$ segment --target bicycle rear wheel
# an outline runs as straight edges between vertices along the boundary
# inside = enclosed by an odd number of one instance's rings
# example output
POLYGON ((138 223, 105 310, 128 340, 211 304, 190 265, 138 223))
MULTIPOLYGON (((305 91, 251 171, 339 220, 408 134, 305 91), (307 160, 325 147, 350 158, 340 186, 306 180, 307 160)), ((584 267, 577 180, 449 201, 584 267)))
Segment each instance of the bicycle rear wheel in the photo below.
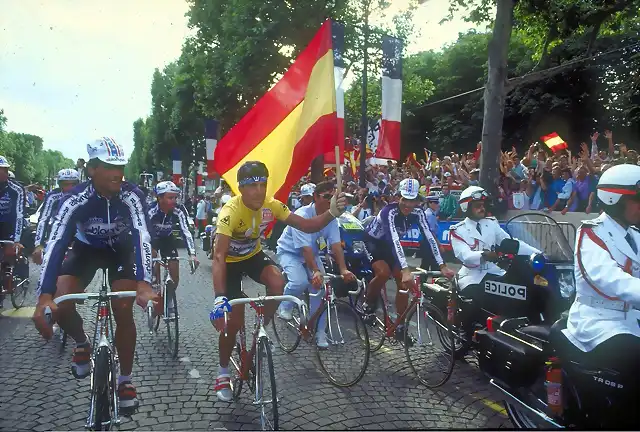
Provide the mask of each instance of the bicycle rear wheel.
POLYGON ((177 302, 175 288, 173 284, 167 283, 165 292, 168 316, 164 317, 167 328, 169 350, 174 359, 178 357, 179 343, 179 324, 177 302), (173 306, 171 313, 169 307, 169 306, 173 306))
POLYGON ((326 319, 325 328, 320 328, 320 318, 316 322, 316 335, 325 332, 329 348, 321 348, 313 341, 320 367, 331 383, 340 387, 349 387, 360 381, 364 375, 369 364, 370 346, 367 328, 362 318, 349 303, 341 300, 336 300, 333 305, 325 306, 323 314, 326 319))
POLYGON ((299 346, 301 339, 299 328, 300 328, 300 320, 298 307, 294 306, 292 310, 292 320, 286 320, 280 317, 277 312, 273 318, 272 323, 275 338, 283 352, 289 353, 293 352, 299 346))
POLYGON ((405 322, 405 328, 404 343, 407 360, 412 370, 421 383, 430 388, 436 388, 446 383, 452 374, 455 361, 454 352, 454 336, 444 317, 438 308, 429 303, 414 305, 408 313, 405 322))
POLYGON ((92 386, 92 399, 94 402, 92 415, 90 418, 91 430, 100 431, 110 430, 112 421, 111 411, 110 390, 110 378, 109 376, 111 368, 110 359, 110 353, 108 347, 99 347, 95 359, 95 367, 92 376, 93 381, 92 386))
POLYGON ((267 338, 263 336, 259 338, 257 345, 256 356, 256 374, 255 397, 255 404, 260 407, 261 426, 262 430, 279 430, 278 405, 276 385, 274 369, 270 344, 267 338))
POLYGON ((28 290, 29 284, 29 279, 22 279, 17 276, 13 276, 13 291, 11 294, 11 302, 15 309, 21 308, 24 304, 28 290))

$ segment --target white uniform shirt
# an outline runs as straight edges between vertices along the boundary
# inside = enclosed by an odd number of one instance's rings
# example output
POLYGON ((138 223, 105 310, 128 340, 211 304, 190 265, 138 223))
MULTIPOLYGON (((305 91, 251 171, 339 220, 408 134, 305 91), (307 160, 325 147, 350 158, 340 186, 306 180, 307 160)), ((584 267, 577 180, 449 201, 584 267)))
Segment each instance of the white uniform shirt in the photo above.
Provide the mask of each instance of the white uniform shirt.
POLYGON ((586 352, 591 351, 601 343, 618 334, 630 334, 640 337, 640 311, 632 307, 640 307, 640 259, 625 237, 629 234, 638 248, 640 244, 640 233, 632 228, 626 230, 608 215, 604 213, 596 219, 584 222, 577 233, 574 266, 576 286, 576 299, 570 309, 566 329, 562 331, 576 347, 586 352))
MULTIPOLYGON (((464 221, 450 227, 450 240, 453 251, 457 259, 461 261, 463 265, 458 273, 459 286, 461 290, 470 285, 479 284, 488 273, 502 277, 506 272, 494 263, 484 260, 481 253, 485 250, 490 250, 495 246, 499 246, 503 239, 511 238, 509 234, 502 229, 495 218, 485 218, 477 222, 465 217, 464 221), (476 228, 480 224, 482 235, 476 228)), ((541 252, 519 240, 520 245, 518 255, 528 255, 541 252)))

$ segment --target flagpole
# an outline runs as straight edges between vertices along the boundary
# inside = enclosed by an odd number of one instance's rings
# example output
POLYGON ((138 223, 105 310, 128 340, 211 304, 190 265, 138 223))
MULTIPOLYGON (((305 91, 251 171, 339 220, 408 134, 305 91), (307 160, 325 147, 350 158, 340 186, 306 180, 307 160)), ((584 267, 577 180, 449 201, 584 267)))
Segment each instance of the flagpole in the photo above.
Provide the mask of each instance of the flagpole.
POLYGON ((368 126, 367 103, 367 78, 368 56, 368 41, 369 31, 368 20, 370 0, 364 0, 364 27, 363 32, 364 36, 363 47, 363 60, 362 83, 362 107, 361 130, 360 157, 359 183, 361 187, 366 187, 365 169, 366 167, 366 155, 368 126))
POLYGON ((341 173, 340 154, 340 150, 338 145, 336 145, 335 148, 335 162, 336 160, 335 167, 336 171, 337 191, 339 195, 342 191, 342 177, 341 173))

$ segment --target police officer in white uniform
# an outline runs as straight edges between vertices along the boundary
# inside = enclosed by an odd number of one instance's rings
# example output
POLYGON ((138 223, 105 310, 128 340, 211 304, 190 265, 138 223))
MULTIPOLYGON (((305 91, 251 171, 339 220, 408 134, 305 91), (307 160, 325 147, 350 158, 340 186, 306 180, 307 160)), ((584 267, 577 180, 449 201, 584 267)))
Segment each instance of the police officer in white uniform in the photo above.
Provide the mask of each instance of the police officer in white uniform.
POLYGON ((604 211, 597 219, 583 222, 577 234, 575 257, 576 298, 570 309, 566 329, 562 331, 572 344, 579 349, 584 360, 591 364, 618 370, 625 387, 636 386, 630 393, 638 400, 640 356, 640 266, 638 251, 640 235, 636 227, 640 222, 640 166, 624 164, 612 167, 602 174, 597 187, 597 195, 603 206, 604 211))
MULTIPOLYGON (((499 258, 495 249, 505 239, 512 237, 501 228, 497 220, 493 217, 487 217, 485 204, 489 198, 488 193, 482 188, 478 186, 470 186, 461 193, 459 203, 462 212, 466 216, 464 220, 450 227, 450 239, 453 251, 457 259, 461 261, 462 266, 458 273, 458 281, 461 292, 464 296, 479 299, 485 291, 483 283, 487 280, 499 280, 506 272, 495 264, 499 258)), ((519 241, 518 255, 529 255, 541 252, 522 241, 519 241)))

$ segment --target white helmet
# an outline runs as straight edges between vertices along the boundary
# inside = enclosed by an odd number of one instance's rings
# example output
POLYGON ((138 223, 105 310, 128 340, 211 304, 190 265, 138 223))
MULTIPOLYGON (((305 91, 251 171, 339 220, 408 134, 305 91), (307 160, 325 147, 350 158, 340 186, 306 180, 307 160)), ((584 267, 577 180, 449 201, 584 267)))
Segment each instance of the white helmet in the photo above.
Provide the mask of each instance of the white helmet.
POLYGON ((231 199, 231 196, 227 194, 223 195, 222 196, 220 199, 220 203, 222 207, 223 206, 231 199))
POLYGON ((416 179, 408 178, 401 181, 398 188, 398 193, 404 198, 409 200, 413 200, 417 198, 419 194, 420 184, 416 179))
POLYGON ((80 175, 77 170, 71 169, 63 169, 58 172, 57 179, 57 181, 79 181, 80 179, 80 175))
POLYGON ((8 168, 11 166, 6 157, 0 155, 0 167, 3 168, 8 168))
POLYGON ((603 204, 609 206, 617 204, 623 195, 635 195, 640 193, 640 166, 629 164, 620 164, 612 167, 606 170, 599 179, 597 187, 597 196, 603 204))
POLYGON ((467 213, 468 205, 469 203, 475 201, 484 201, 489 199, 489 195, 482 187, 476 186, 471 186, 467 188, 460 194, 459 203, 460 208, 463 213, 467 213))
POLYGON ((15 179, 15 174, 13 173, 14 172, 9 170, 8 173, 8 177, 11 178, 15 179))
POLYGON ((179 193, 180 189, 171 181, 165 181, 158 183, 155 188, 155 191, 156 195, 161 195, 165 193, 179 193))

